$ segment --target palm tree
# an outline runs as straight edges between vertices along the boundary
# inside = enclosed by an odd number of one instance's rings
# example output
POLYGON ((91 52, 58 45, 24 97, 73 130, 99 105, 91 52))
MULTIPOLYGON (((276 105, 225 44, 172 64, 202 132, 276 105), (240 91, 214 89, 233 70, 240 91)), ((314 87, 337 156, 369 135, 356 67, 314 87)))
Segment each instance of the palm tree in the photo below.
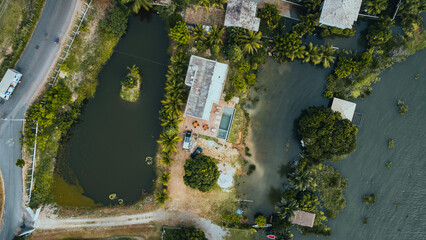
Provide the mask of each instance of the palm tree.
POLYGON ((173 128, 178 129, 179 125, 183 120, 182 116, 178 115, 171 115, 164 112, 160 115, 161 126, 165 126, 167 128, 173 128))
POLYGON ((304 191, 312 186, 313 179, 309 174, 307 171, 305 171, 301 173, 294 173, 289 175, 288 179, 291 185, 295 187, 295 189, 302 191, 304 191))
POLYGON ((167 79, 171 79, 183 77, 183 72, 182 68, 173 67, 169 67, 168 71, 167 72, 166 77, 167 79))
POLYGON ((159 179, 160 182, 165 186, 167 186, 170 179, 170 173, 166 172, 163 172, 159 179))
POLYGON ((166 167, 170 166, 174 161, 171 157, 169 153, 163 153, 161 154, 161 158, 160 162, 166 167))
POLYGON ((324 68, 328 68, 330 67, 330 63, 334 63, 335 57, 332 55, 335 53, 335 49, 331 46, 327 44, 327 45, 324 46, 323 44, 320 48, 320 50, 322 59, 321 60, 323 64, 324 68))
POLYGON ((166 85, 165 90, 173 92, 176 91, 182 91, 183 87, 183 81, 181 81, 181 79, 172 78, 174 79, 169 79, 166 81, 166 85))
POLYGON ((177 148, 176 143, 182 140, 182 139, 179 138, 177 130, 169 129, 159 135, 161 136, 157 142, 162 145, 162 151, 168 153, 170 153, 177 152, 177 148))
POLYGON ((260 32, 256 32, 249 30, 244 32, 247 34, 241 36, 238 40, 239 40, 239 43, 238 43, 243 51, 243 52, 247 52, 250 54, 252 54, 258 49, 262 47, 261 39, 262 33, 260 32))
POLYGON ((132 4, 132 9, 134 13, 138 14, 141 7, 147 11, 153 6, 149 0, 121 0, 122 5, 123 4, 126 4, 130 2, 134 2, 132 4))
POLYGON ((226 4, 227 0, 213 0, 212 8, 213 7, 217 7, 221 9, 224 9, 224 5, 226 4))
POLYGON ((155 202, 159 203, 159 204, 163 205, 165 202, 166 201, 171 199, 167 194, 167 190, 165 189, 161 189, 163 190, 158 190, 155 194, 155 202))
POLYGON ((210 4, 210 0, 199 0, 197 4, 196 3, 196 7, 202 6, 203 7, 207 10, 205 11, 209 11, 210 4))
POLYGON ((192 30, 194 37, 195 40, 200 40, 202 41, 206 40, 205 34, 205 30, 202 25, 196 25, 192 30))
POLYGON ((294 216, 294 211, 298 210, 298 207, 296 201, 288 201, 284 198, 282 198, 281 202, 278 206, 278 216, 283 220, 287 220, 287 221, 292 217, 294 216))
POLYGON ((223 42, 222 37, 224 32, 224 28, 220 28, 217 26, 213 26, 211 30, 208 32, 207 37, 207 42, 210 46, 217 45, 223 45, 223 42))
POLYGON ((181 113, 181 108, 184 104, 181 98, 181 91, 176 91, 174 92, 173 92, 166 94, 166 99, 162 100, 161 102, 163 105, 164 112, 171 115, 180 115, 181 113))

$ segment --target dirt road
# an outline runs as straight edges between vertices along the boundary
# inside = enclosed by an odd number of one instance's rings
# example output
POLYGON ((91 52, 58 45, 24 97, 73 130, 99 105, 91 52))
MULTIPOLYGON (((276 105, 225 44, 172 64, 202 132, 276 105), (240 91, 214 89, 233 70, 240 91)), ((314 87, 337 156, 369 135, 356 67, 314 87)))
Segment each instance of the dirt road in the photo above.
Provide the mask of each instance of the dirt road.
POLYGON ((214 224, 209 220, 202 218, 195 214, 175 211, 160 210, 141 214, 119 216, 100 218, 71 218, 63 219, 59 218, 49 210, 44 210, 40 216, 40 224, 37 229, 44 229, 48 230, 55 229, 86 228, 121 226, 154 222, 160 222, 164 224, 175 226, 188 225, 192 225, 204 231, 208 239, 217 240, 223 239, 223 237, 227 235, 227 231, 223 229, 219 226, 214 224))

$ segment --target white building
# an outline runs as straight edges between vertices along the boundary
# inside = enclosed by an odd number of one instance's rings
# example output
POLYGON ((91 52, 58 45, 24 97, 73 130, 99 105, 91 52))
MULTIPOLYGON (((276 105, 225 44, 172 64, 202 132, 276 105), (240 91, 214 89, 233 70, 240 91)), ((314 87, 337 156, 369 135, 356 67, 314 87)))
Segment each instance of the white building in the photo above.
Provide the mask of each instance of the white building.
POLYGON ((324 0, 320 17, 319 21, 320 25, 325 25, 339 28, 344 29, 351 29, 354 22, 357 20, 360 9, 361 8, 362 0, 324 0))
POLYGON ((185 115, 186 115, 205 120, 209 120, 212 109, 214 103, 219 103, 226 77, 228 68, 228 65, 211 60, 192 55, 189 64, 185 82, 187 86, 191 87, 189 94, 185 111, 185 115))
POLYGON ((17 71, 13 69, 8 69, 6 73, 2 79, 0 83, 0 97, 5 99, 8 100, 19 82, 22 76, 22 74, 17 71))
POLYGON ((249 0, 228 0, 227 5, 224 25, 227 27, 239 27, 254 31, 258 31, 260 24, 260 18, 256 18, 257 3, 249 0))
POLYGON ((334 112, 339 112, 341 115, 343 119, 347 119, 351 121, 352 121, 355 112, 356 106, 356 104, 352 102, 347 101, 337 98, 333 98, 333 100, 331 108, 334 112))

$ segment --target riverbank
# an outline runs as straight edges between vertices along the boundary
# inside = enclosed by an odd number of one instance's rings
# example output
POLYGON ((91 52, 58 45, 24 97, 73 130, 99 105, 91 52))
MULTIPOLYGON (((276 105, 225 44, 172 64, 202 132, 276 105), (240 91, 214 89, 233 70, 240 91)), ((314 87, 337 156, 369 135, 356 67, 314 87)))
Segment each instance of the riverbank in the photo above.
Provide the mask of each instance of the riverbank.
POLYGON ((2 32, 0 36, 0 76, 4 75, 8 68, 13 68, 18 61, 32 35, 39 18, 45 2, 45 0, 38 0, 29 2, 22 0, 18 0, 14 1, 3 1, 0 5, 0 28, 2 32))

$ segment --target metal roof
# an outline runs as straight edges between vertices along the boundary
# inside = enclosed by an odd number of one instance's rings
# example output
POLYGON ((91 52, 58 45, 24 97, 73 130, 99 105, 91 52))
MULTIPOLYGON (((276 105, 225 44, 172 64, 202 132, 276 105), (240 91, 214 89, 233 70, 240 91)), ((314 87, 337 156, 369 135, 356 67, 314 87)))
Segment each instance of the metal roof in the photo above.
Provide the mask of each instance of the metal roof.
POLYGON ((8 99, 14 88, 22 76, 22 74, 17 71, 13 69, 8 69, 6 73, 2 79, 0 83, 0 97, 7 99, 8 99))
POLYGON ((300 225, 302 226, 313 227, 316 214, 315 216, 315 214, 304 211, 302 211, 298 210, 294 212, 294 216, 289 220, 294 224, 300 225))
POLYGON ((214 103, 218 103, 220 98, 227 73, 228 65, 211 60, 192 55, 190 61, 185 81, 186 85, 191 87, 188 98, 185 113, 187 115, 206 120, 209 120, 213 104, 214 103))
POLYGON ((357 20, 360 9, 361 8, 362 0, 324 0, 322 9, 319 21, 319 23, 329 26, 337 27, 343 29, 347 28, 351 29, 354 22, 357 20))
POLYGON ((343 119, 347 119, 351 121, 354 115, 356 107, 356 104, 352 102, 347 101, 337 98, 333 98, 333 100, 331 108, 334 112, 340 112, 343 119))

